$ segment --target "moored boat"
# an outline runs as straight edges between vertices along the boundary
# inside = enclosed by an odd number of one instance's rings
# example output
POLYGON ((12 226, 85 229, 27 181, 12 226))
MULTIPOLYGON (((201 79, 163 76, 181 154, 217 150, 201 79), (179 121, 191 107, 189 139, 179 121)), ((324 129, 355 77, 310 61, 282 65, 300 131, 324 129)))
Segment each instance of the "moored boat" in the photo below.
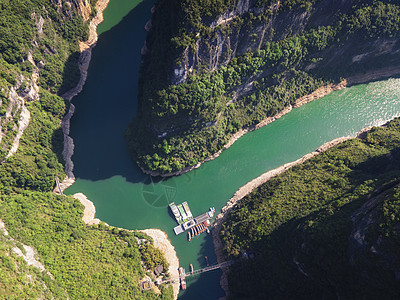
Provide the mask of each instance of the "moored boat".
POLYGON ((177 207, 174 202, 173 202, 169 204, 169 206, 175 218, 178 223, 179 224, 183 223, 183 220, 179 212, 177 207))
POLYGON ((179 267, 179 269, 180 281, 182 290, 186 290, 186 286, 185 273, 185 269, 183 267, 179 267))

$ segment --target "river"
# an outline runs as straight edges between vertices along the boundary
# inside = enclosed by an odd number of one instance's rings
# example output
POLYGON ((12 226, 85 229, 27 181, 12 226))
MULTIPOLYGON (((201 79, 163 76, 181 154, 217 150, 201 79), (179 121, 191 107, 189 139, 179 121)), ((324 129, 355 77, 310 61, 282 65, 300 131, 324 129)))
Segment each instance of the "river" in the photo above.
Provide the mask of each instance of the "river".
MULTIPOLYGON (((266 171, 295 160, 326 142, 338 137, 352 135, 368 125, 378 125, 400 114, 400 79, 394 79, 355 86, 336 92, 298 108, 271 124, 244 136, 215 160, 205 163, 199 168, 183 175, 165 180, 157 180, 142 173, 127 155, 124 132, 137 110, 137 89, 138 73, 141 57, 140 52, 146 33, 143 28, 150 15, 150 11, 153 1, 112 0, 105 12, 105 22, 98 27, 99 41, 94 49, 86 83, 82 92, 72 100, 76 107, 76 112, 71 121, 71 134, 75 144, 74 160, 76 181, 65 193, 70 194, 82 192, 96 205, 96 217, 111 225, 131 229, 159 228, 167 233, 177 252, 181 266, 188 269, 191 262, 195 269, 206 265, 204 256, 208 256, 211 265, 216 262, 211 236, 204 234, 187 242, 187 235, 174 236, 173 229, 176 224, 166 205, 171 202, 180 203, 187 200, 194 215, 199 215, 213 206, 218 212, 238 188, 266 171)), ((188 280, 188 289, 179 295, 179 299, 217 299, 224 294, 219 285, 220 270, 216 270, 188 280)))

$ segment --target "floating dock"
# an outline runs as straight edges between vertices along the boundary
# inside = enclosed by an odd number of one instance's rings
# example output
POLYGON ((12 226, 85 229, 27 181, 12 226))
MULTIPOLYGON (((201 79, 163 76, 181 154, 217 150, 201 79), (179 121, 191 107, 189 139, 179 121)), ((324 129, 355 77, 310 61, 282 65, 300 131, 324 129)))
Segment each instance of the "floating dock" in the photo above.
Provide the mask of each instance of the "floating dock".
POLYGON ((200 234, 206 231, 209 233, 209 231, 208 226, 210 225, 210 221, 208 220, 204 221, 204 222, 194 226, 190 228, 189 232, 188 233, 188 240, 191 241, 191 238, 200 234))
POLYGON ((182 203, 182 205, 188 218, 188 219, 192 219, 193 217, 188 205, 186 201, 182 203))
POLYGON ((178 224, 182 224, 189 221, 193 219, 193 217, 188 205, 186 201, 181 204, 177 205, 173 202, 169 204, 169 206, 171 209, 178 224))
POLYGON ((186 274, 185 269, 181 267, 179 267, 179 272, 180 282, 182 290, 186 290, 186 279, 185 281, 186 274))
POLYGON ((199 234, 198 230, 195 230, 200 228, 194 226, 197 226, 203 224, 208 220, 213 218, 214 217, 215 209, 213 208, 209 208, 211 209, 207 212, 197 217, 183 223, 175 227, 174 230, 175 234, 178 235, 192 228, 193 227, 195 227, 194 229, 197 234, 195 234, 195 235, 199 234))

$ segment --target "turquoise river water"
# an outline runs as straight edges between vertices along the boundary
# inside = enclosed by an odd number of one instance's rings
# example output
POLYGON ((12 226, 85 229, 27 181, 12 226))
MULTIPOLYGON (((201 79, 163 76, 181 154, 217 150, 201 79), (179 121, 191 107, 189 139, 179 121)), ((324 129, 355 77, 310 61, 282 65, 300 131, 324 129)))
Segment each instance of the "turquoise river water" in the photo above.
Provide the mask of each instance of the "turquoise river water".
MULTIPOLYGON (((71 121, 71 134, 75 143, 74 160, 76 181, 65 193, 70 194, 82 192, 96 205, 96 217, 111 225, 131 229, 159 228, 167 233, 177 252, 181 265, 187 269, 191 262, 196 269, 205 265, 205 254, 211 264, 216 262, 211 236, 204 234, 187 242, 187 235, 174 236, 173 229, 176 224, 167 207, 170 202, 180 203, 187 200, 194 215, 203 213, 213 206, 219 211, 239 187, 267 171, 283 164, 297 159, 328 141, 341 136, 352 136, 361 129, 370 125, 378 125, 400 114, 400 79, 393 79, 355 86, 334 93, 296 109, 269 125, 244 136, 215 160, 205 163, 199 168, 184 175, 163 180, 152 178, 142 173, 129 157, 124 139, 124 132, 137 109, 137 89, 138 73, 141 57, 140 52, 146 33, 143 28, 150 15, 150 11, 153 1, 112 0, 105 12, 105 22, 98 27, 99 41, 93 52, 88 78, 83 91, 72 101, 76 106, 76 112, 71 121)), ((179 299, 216 299, 224 294, 219 285, 221 271, 217 270, 188 280, 188 289, 179 295, 179 299)))

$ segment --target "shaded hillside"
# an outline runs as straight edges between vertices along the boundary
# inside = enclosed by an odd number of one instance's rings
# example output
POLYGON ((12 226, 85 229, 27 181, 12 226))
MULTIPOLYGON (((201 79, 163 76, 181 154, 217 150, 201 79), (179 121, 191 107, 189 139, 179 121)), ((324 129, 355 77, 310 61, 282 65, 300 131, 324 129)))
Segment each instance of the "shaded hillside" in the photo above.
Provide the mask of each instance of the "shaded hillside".
POLYGON ((77 199, 52 193, 57 175, 61 180, 65 177, 62 155, 63 136, 60 124, 68 109, 69 103, 59 96, 76 85, 80 79, 78 64, 80 53, 79 42, 88 39, 88 24, 95 13, 94 8, 97 1, 8 0, 0 2, 0 294, 2 299, 83 299, 88 298, 173 299, 172 287, 162 287, 162 294, 158 295, 152 291, 140 291, 139 282, 146 273, 143 263, 151 268, 156 264, 166 264, 161 252, 153 247, 151 239, 144 235, 101 225, 89 227, 82 222, 83 207, 77 199), (138 244, 136 237, 150 240, 143 247, 138 244))
POLYGON ((374 128, 362 137, 346 141, 268 181, 243 199, 231 212, 222 227, 221 234, 226 255, 237 259, 237 263, 232 266, 229 277, 229 286, 233 299, 372 299, 397 299, 400 295, 399 281, 400 261, 399 249, 400 243, 400 119, 396 119, 383 128, 374 128), (242 255, 246 252, 252 258, 246 258, 242 255))
POLYGON ((344 1, 318 0, 310 1, 254 1, 247 0, 233 1, 171 1, 165 0, 156 2, 151 28, 146 41, 147 52, 143 57, 141 72, 138 114, 127 131, 128 145, 134 158, 143 169, 159 174, 175 172, 196 164, 220 150, 227 142, 231 136, 241 129, 258 123, 267 117, 275 115, 301 97, 328 83, 337 82, 342 78, 386 67, 400 66, 399 37, 400 5, 395 1, 348 0, 344 1))

